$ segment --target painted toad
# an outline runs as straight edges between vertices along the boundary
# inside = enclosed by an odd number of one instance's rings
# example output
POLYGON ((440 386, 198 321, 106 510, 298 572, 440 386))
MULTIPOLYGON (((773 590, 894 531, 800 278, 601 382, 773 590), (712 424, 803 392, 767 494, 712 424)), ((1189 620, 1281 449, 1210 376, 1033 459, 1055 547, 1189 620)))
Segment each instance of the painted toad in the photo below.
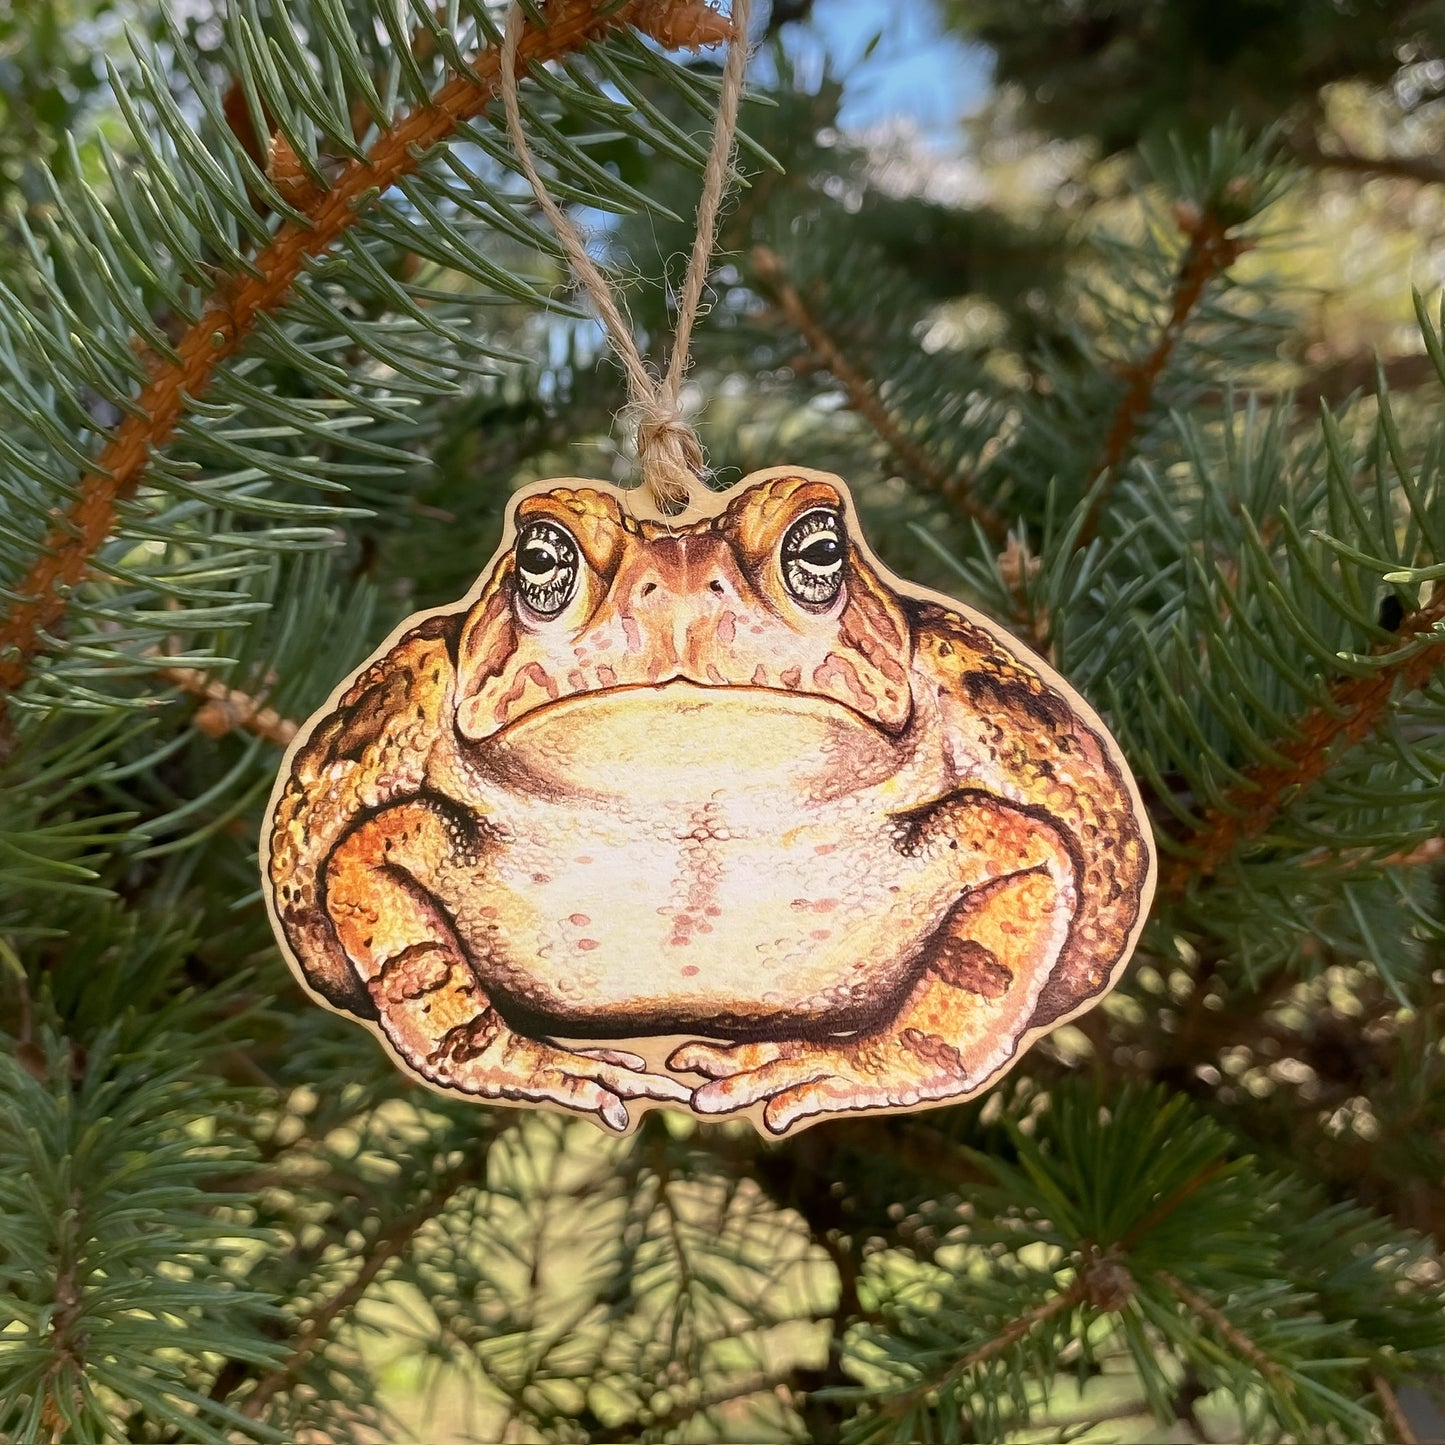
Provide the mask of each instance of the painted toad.
POLYGON ((714 514, 684 526, 635 519, 625 494, 604 483, 546 483, 513 503, 506 543, 475 590, 457 606, 410 619, 300 733, 281 769, 262 863, 273 920, 301 977, 326 1004, 374 1023, 400 1062, 434 1086, 490 1099, 566 1106, 625 1131, 638 1111, 668 1103, 710 1116, 743 1111, 775 1135, 828 1114, 903 1109, 978 1093, 1039 1034, 1106 992, 1133 946, 1153 887, 1154 857, 1140 801, 1116 747, 1089 708, 1043 665, 976 614, 886 575, 856 533, 848 491, 835 477, 794 468, 755 474, 714 500, 714 514))

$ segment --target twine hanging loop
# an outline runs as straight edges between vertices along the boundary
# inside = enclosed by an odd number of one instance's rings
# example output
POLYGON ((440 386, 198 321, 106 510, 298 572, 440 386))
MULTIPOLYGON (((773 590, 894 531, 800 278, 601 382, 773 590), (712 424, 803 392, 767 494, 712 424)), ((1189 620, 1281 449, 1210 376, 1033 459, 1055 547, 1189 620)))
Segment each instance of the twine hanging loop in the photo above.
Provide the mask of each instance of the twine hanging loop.
POLYGON ((719 214, 731 173, 739 107, 748 53, 749 0, 732 0, 732 24, 713 135, 696 215, 695 236, 678 303, 678 314, 666 372, 655 379, 637 347, 633 329, 622 302, 587 249, 579 230, 548 191, 536 167, 523 129, 518 92, 517 57, 526 18, 522 5, 514 0, 508 15, 500 56, 499 83, 509 138, 539 206, 552 225, 574 273, 593 300, 609 340, 627 378, 629 399, 626 415, 635 428, 637 453, 642 481, 660 512, 674 517, 688 506, 692 484, 706 475, 705 457, 699 438, 681 412, 681 391, 690 361, 690 342, 716 241, 719 214))

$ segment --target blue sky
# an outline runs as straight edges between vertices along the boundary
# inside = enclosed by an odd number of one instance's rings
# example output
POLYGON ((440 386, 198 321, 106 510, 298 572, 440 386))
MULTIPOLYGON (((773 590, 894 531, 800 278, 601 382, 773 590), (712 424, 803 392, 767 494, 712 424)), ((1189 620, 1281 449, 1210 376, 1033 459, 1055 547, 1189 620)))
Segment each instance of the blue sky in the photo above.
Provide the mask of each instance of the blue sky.
POLYGON ((989 80, 989 53, 939 29, 932 6, 912 0, 817 0, 811 25, 790 27, 790 45, 801 54, 831 57, 834 71, 849 78, 841 121, 849 129, 874 125, 891 117, 910 117, 922 131, 946 145, 956 141, 958 119, 979 106, 989 80), (881 31, 881 38, 870 54, 863 58, 869 44, 881 31))

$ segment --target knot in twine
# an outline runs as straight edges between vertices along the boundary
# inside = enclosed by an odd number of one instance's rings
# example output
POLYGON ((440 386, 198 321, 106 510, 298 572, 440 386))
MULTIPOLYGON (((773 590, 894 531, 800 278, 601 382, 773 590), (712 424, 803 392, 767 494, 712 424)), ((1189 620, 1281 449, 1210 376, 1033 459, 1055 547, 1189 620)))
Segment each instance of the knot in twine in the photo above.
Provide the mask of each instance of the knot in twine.
POLYGON ((693 483, 706 476, 705 456, 698 435, 684 417, 680 405, 682 385, 690 360, 690 340, 716 241, 719 213, 731 173, 739 105, 748 52, 747 33, 750 0, 733 0, 731 29, 713 136, 696 215, 695 237, 678 303, 678 315, 666 373, 656 380, 639 352, 630 320, 604 274, 588 253, 580 232, 547 190, 535 164, 523 129, 518 92, 517 57, 526 18, 522 4, 515 0, 509 12, 500 55, 499 86, 510 140, 539 207, 550 221, 574 273, 596 305, 611 346, 626 374, 630 398, 625 414, 634 427, 641 478, 660 514, 675 517, 687 508, 693 483))
POLYGON ((703 478, 706 470, 704 453, 696 432, 677 409, 669 410, 659 397, 655 405, 652 400, 633 404, 638 454, 644 483, 649 489, 660 511, 670 517, 686 509, 690 497, 692 481, 703 478))

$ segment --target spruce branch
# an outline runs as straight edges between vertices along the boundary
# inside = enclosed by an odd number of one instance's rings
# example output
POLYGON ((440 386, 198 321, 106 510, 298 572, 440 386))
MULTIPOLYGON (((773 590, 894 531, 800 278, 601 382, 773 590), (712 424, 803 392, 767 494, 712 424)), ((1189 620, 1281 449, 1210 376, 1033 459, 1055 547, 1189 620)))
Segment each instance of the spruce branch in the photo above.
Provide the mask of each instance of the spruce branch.
POLYGON ((1415 867, 1437 863, 1445 859, 1445 837, 1433 837, 1414 848, 1389 854, 1377 860, 1378 866, 1394 868, 1415 867))
POLYGON ((1108 499, 1123 464, 1130 455, 1142 425, 1152 408, 1156 388, 1186 326, 1208 289, 1251 245, 1247 239, 1230 235, 1231 226, 1214 210, 1180 202, 1175 206, 1175 219, 1188 242, 1176 279, 1168 317, 1153 347, 1145 356, 1125 365, 1119 373, 1126 386, 1115 410, 1099 454, 1085 480, 1085 490, 1102 480, 1079 530, 1077 545, 1084 546, 1096 535, 1108 499))
POLYGON ((884 1417, 895 1419, 904 1416, 935 1394, 941 1394, 959 1383, 973 1370, 1001 1356, 1057 1315, 1073 1310, 1089 1299, 1090 1285, 1088 1273, 1082 1270, 1069 1287, 1018 1316, 997 1334, 956 1361, 937 1379, 925 1379, 909 1389, 888 1398, 879 1408, 884 1417))
POLYGON ((1293 1394, 1295 1384, 1289 1373, 1236 1326, 1215 1306, 1166 1270, 1155 1270, 1154 1276, 1175 1298, 1202 1321, 1211 1327, 1228 1346, 1282 1394, 1293 1394))
POLYGON ((754 246, 751 256, 754 273, 766 295, 773 301, 789 324, 802 336, 817 367, 830 372, 843 388, 850 408, 867 421, 888 450, 914 481, 974 519, 995 541, 1002 542, 1008 529, 1004 519, 974 495, 972 478, 942 470, 898 425, 881 398, 877 385, 845 354, 817 316, 810 309, 789 276, 780 256, 768 246, 754 246))
MULTIPOLYGON (((91 1037, 88 1048, 46 1026, 30 1059, 0 1053, 0 1307, 6 1345, 0 1365, 0 1433, 17 1440, 122 1439, 113 1423, 117 1403, 138 1405, 144 1415, 191 1440, 221 1441, 241 1418, 199 1391, 203 1357, 237 1359, 256 1371, 273 1367, 280 1353, 266 1332, 275 1310, 240 1278, 236 1255, 248 1242, 269 1243, 269 1234, 239 1217, 249 1201, 224 1185, 251 1161, 244 1139, 231 1131, 237 1099, 197 1067, 203 1055, 188 1049, 179 1028, 191 1006, 171 1003, 157 1024, 131 1016, 91 1037)), ((76 952, 90 964, 95 956, 77 939, 76 952)))
POLYGON ((1156 1228, 1190 1198, 1228 1168, 1228 1161, 1221 1157, 1212 1160, 1186 1181, 1172 1194, 1153 1208, 1131 1228, 1121 1241, 1120 1247, 1126 1251, 1156 1228))
POLYGON ((1303 866, 1316 867, 1336 864, 1342 860, 1376 868, 1404 868, 1428 865, 1445 860, 1445 837, 1436 836, 1412 848, 1400 850, 1381 856, 1366 849, 1350 850, 1343 854, 1333 850, 1323 850, 1302 860, 1303 866))
POLYGON ((1296 723, 1293 737, 1276 748, 1281 760, 1255 766, 1228 792, 1222 805, 1207 809, 1197 831, 1163 873, 1163 891, 1176 897, 1186 894, 1191 880, 1213 877, 1238 846, 1262 835, 1285 805, 1321 779, 1343 751, 1364 741, 1386 719, 1392 699, 1418 690, 1432 679, 1442 660, 1445 636, 1431 635, 1445 619, 1445 588, 1436 587, 1427 606, 1405 616, 1395 633, 1397 643, 1422 642, 1416 650, 1405 650, 1397 662, 1387 661, 1371 673, 1338 682, 1330 688, 1329 703, 1316 706, 1296 723))
MULTIPOLYGON (((79 1417, 84 1405, 79 1382, 85 1367, 83 1346, 84 1297, 76 1276, 73 1258, 62 1259, 54 1281, 55 1305, 51 1314, 48 1345, 52 1357, 41 1384, 44 1397, 39 1419, 42 1427, 50 1431, 51 1445, 58 1445, 65 1439, 69 1422, 79 1417), (62 1405, 59 1396, 61 1390, 70 1397, 68 1406, 62 1405)), ((79 1197, 72 1199, 70 1237, 81 1229, 79 1197)))
POLYGON ((1331 170, 1368 177, 1384 177, 1408 180, 1421 184, 1445 184, 1445 167, 1430 157, 1393 155, 1379 156, 1362 155, 1335 140, 1327 150, 1315 138, 1296 138, 1289 143, 1290 152, 1297 159, 1314 169, 1331 170))
POLYGON ((349 1282, 315 1307, 299 1325, 292 1349, 280 1366, 261 1377, 240 1408, 246 1417, 257 1418, 276 1395, 293 1388, 310 1361, 325 1344, 335 1324, 361 1301, 370 1285, 389 1263, 403 1254, 423 1227, 438 1216, 462 1187, 480 1178, 479 1160, 470 1157, 438 1180, 434 1192, 424 1203, 399 1217, 370 1247, 359 1270, 349 1282))
MULTIPOLYGON (((173 436, 192 403, 204 396, 220 365, 238 353, 264 319, 281 309, 308 265, 327 254, 382 193, 417 170, 426 155, 487 108, 498 92, 499 49, 491 45, 472 64, 469 73, 451 78, 428 102, 405 113, 378 136, 366 152, 346 163, 327 190, 308 193, 299 218, 283 220, 268 245, 252 257, 244 275, 222 279, 195 321, 176 342, 170 357, 161 357, 138 336, 134 345, 150 358, 149 377, 80 481, 75 499, 44 533, 35 562, 12 590, 13 598, 0 621, 0 719, 7 695, 19 688, 66 610, 68 597, 115 526, 118 506, 134 495, 154 454, 173 436)), ((561 58, 630 23, 664 41, 681 36, 680 44, 703 45, 725 21, 696 0, 632 0, 617 7, 590 0, 561 0, 548 10, 548 25, 527 24, 518 50, 522 67, 561 58)))
POLYGON ((849 1383, 843 1360, 847 1330, 867 1314, 859 1292, 860 1260, 847 1206, 833 1187, 833 1180, 848 1177, 845 1156, 848 1146, 846 1140, 817 1153, 765 1154, 758 1159, 758 1176, 780 1206, 796 1210, 807 1226, 811 1238, 826 1251, 837 1277, 837 1298, 827 1320, 829 1326, 826 1361, 819 1367, 793 1371, 795 1391, 802 1396, 800 1412, 812 1439, 839 1438, 847 1418, 839 1401, 827 1393, 849 1383))
POLYGON ((1391 1431, 1389 1438, 1399 1445, 1418 1445, 1419 1439, 1400 1405, 1394 1390, 1388 1381, 1378 1372, 1371 1372, 1371 1386, 1381 1405, 1385 1420, 1391 1431))
POLYGON ((767 1373, 761 1371, 736 1378, 725 1385, 703 1393, 695 1399, 683 1400, 662 1412, 649 1415, 644 1428, 655 1437, 657 1432, 674 1428, 723 1405, 769 1393, 785 1392, 789 1397, 795 1371, 767 1373))
POLYGON ((205 700, 193 719, 194 725, 210 737, 218 738, 232 731, 242 730, 286 748, 295 736, 297 724, 281 715, 262 700, 241 690, 229 687, 196 668, 165 666, 158 669, 158 675, 185 691, 205 700))

